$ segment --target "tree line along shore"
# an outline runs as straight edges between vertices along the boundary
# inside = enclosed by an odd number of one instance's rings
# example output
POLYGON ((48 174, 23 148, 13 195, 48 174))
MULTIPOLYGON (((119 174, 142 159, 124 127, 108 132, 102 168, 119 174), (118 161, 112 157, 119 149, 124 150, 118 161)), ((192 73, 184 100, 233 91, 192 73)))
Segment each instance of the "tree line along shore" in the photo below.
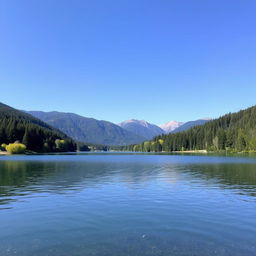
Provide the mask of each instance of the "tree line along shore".
POLYGON ((28 114, 10 107, 4 104, 0 103, 0 148, 1 154, 29 153, 68 152, 96 150, 101 150, 105 151, 110 150, 141 152, 186 152, 190 153, 223 152, 256 152, 256 106, 234 113, 227 114, 217 119, 210 121, 203 125, 193 127, 188 130, 181 132, 160 135, 149 141, 145 141, 139 144, 134 144, 126 146, 118 146, 90 145, 86 143, 76 141, 74 138, 71 138, 61 131, 52 127, 39 119, 28 114))

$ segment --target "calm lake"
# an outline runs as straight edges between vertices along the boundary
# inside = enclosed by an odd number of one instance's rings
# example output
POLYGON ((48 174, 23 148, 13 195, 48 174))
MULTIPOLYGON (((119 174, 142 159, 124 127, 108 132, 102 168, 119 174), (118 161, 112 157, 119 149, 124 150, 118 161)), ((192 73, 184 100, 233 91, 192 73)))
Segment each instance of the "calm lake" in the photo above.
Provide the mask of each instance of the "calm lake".
POLYGON ((256 255, 256 158, 240 157, 175 155, 103 154, 86 154, 80 155, 0 156, 0 256, 90 256, 144 256, 157 255, 207 256, 214 255, 247 256, 256 255))

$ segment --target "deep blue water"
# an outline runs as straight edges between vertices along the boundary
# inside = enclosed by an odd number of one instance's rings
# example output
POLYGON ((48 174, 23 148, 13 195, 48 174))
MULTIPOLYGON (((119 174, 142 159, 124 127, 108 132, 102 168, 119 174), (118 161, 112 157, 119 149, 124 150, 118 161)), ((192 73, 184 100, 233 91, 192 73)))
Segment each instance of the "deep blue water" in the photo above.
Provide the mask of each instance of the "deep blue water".
POLYGON ((102 256, 125 256, 168 255, 205 256, 216 255, 245 256, 256 255, 256 158, 242 157, 164 155, 104 154, 87 154, 81 155, 5 156, 0 156, 0 256, 85 256, 89 255, 102 256))

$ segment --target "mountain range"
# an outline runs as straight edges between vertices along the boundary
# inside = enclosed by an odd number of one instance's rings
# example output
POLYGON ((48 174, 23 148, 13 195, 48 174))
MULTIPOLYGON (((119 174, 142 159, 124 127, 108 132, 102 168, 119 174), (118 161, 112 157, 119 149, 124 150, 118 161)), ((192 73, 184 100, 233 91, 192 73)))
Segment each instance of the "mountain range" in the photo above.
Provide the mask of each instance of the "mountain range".
POLYGON ((189 121, 189 123, 185 123, 173 121, 167 123, 160 127, 142 120, 137 120, 133 119, 121 122, 122 123, 116 124, 102 120, 97 120, 93 118, 84 117, 73 113, 67 113, 54 111, 50 112, 36 111, 26 111, 26 112, 68 135, 75 140, 86 143, 93 144, 107 145, 109 146, 113 145, 120 146, 124 145, 137 144, 147 140, 150 140, 159 135, 168 133, 170 132, 175 133, 177 129, 189 129, 189 128, 206 122, 206 120, 189 121))
MULTIPOLYGON (((201 119, 193 121, 185 122, 187 123, 181 123, 183 124, 177 127, 177 128, 170 132, 171 133, 176 133, 180 132, 185 131, 196 126, 200 126, 203 125, 211 120, 210 118, 204 118, 206 119, 201 119)), ((168 135, 168 132, 167 133, 168 135)))
POLYGON ((147 140, 143 137, 135 134, 127 130, 126 130, 115 124, 107 121, 97 120, 93 118, 89 118, 85 117, 72 113, 67 113, 54 111, 50 112, 36 111, 28 111, 28 113, 40 119, 50 125, 60 130, 75 140, 92 144, 111 145, 118 145, 116 146, 138 143, 147 140))
POLYGON ((202 125, 199 125, 192 127, 193 123, 187 123, 185 128, 190 128, 182 132, 172 133, 158 136, 150 141, 146 141, 141 144, 124 147, 124 150, 144 152, 157 152, 190 151, 197 152, 200 150, 217 152, 215 151, 232 152, 247 152, 256 153, 256 106, 254 106, 235 113, 229 113, 217 119, 211 120, 203 124, 200 120, 202 125))
POLYGON ((206 149, 211 151, 228 150, 232 152, 243 151, 256 151, 256 132, 255 128, 256 118, 256 106, 212 120, 208 118, 182 123, 171 121, 160 127, 142 120, 136 120, 132 119, 121 123, 117 125, 110 122, 98 120, 77 115, 72 113, 32 111, 27 112, 18 110, 0 102, 0 142, 1 150, 5 149, 5 144, 12 144, 17 146, 18 142, 23 143, 28 150, 36 152, 57 152, 81 150, 90 150, 87 146, 90 142, 92 148, 99 149, 102 144, 109 146, 120 146, 125 145, 122 149, 148 152, 169 151, 198 150, 206 149))
POLYGON ((165 131, 156 125, 152 124, 149 123, 143 120, 138 120, 133 119, 125 121, 124 121, 118 124, 118 125, 124 129, 129 131, 141 137, 142 137, 146 138, 143 140, 149 140, 161 134, 164 134, 165 132, 165 131))
POLYGON ((168 133, 172 132, 184 124, 184 122, 170 121, 166 123, 159 126, 164 132, 164 133, 168 133))

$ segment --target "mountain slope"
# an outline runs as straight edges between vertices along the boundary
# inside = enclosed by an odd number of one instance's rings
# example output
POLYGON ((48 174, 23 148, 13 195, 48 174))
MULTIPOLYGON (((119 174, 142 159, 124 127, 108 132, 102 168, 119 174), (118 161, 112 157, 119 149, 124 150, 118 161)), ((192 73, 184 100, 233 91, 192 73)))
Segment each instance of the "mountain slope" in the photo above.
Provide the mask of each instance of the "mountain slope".
POLYGON ((147 140, 153 139, 154 137, 164 133, 164 130, 163 130, 159 127, 153 124, 151 124, 143 120, 139 120, 131 119, 132 120, 127 120, 120 123, 118 125, 123 128, 141 137, 143 137, 147 140))
POLYGON ((198 119, 200 120, 191 121, 184 123, 172 131, 172 133, 176 133, 180 132, 185 131, 193 127, 200 125, 202 125, 210 121, 212 119, 198 119))
POLYGON ((75 144, 67 135, 36 118, 26 113, 22 112, 0 102, 0 143, 8 144, 17 141, 23 142, 27 147, 27 149, 35 151, 57 151, 58 147, 55 142, 58 138, 59 139, 65 140, 65 150, 71 151, 75 151, 75 144))
POLYGON ((95 144, 112 145, 126 145, 130 144, 139 143, 145 140, 145 138, 136 135, 110 122, 105 121, 101 121, 91 118, 87 118, 76 114, 70 113, 57 112, 55 111, 51 112, 33 111, 27 111, 32 115, 42 120, 52 126, 64 132, 71 137, 76 140, 83 142, 91 143, 95 144))
POLYGON ((224 150, 233 151, 256 151, 256 106, 232 114, 230 113, 217 119, 208 122, 203 125, 194 127, 188 130, 182 132, 160 136, 156 137, 153 141, 130 147, 127 149, 138 151, 172 151, 195 150, 202 150, 206 149, 212 151, 224 150))
POLYGON ((165 131, 166 134, 167 132, 167 134, 173 131, 184 124, 183 122, 171 121, 168 122, 159 126, 161 129, 165 131))

